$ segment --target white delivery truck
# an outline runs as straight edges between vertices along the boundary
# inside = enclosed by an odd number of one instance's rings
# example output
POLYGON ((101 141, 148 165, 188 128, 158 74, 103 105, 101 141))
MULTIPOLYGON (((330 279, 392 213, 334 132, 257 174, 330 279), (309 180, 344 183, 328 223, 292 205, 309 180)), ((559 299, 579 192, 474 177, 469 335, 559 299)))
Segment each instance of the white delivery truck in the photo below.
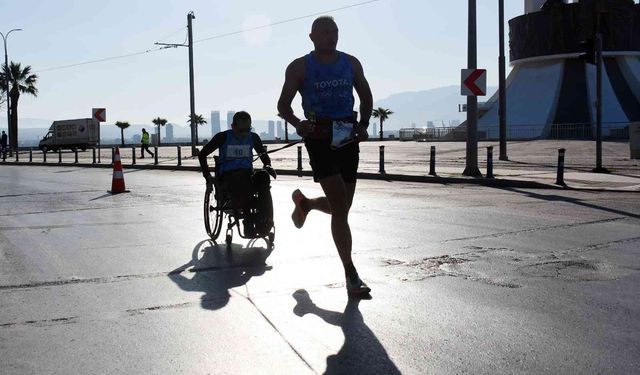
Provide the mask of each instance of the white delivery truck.
POLYGON ((69 149, 74 150, 78 149, 85 150, 96 146, 99 142, 100 134, 99 122, 91 118, 84 118, 82 119, 64 120, 54 121, 48 132, 39 143, 39 149, 45 152, 50 151, 55 151, 59 149, 69 149))

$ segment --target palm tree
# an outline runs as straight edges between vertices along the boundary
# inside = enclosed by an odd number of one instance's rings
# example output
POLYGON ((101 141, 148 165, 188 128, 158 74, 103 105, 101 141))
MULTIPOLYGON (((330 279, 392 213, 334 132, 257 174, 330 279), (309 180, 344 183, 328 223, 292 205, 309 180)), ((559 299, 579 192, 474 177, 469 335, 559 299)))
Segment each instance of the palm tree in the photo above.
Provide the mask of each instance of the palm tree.
MULTIPOLYGON (((203 116, 199 114, 195 114, 194 118, 196 126, 195 132, 196 136, 196 142, 198 145, 198 136, 197 125, 202 125, 207 123, 207 122, 203 117, 203 116)), ((188 121, 188 122, 191 127, 192 125, 192 120, 190 115, 188 121)))
POLYGON ((157 127, 158 145, 160 145, 160 138, 161 140, 160 131, 160 127, 166 125, 167 121, 167 120, 163 118, 158 117, 154 119, 153 118, 152 123, 157 127))
POLYGON ((375 118, 379 118, 380 122, 380 141, 384 140, 383 139, 383 123, 388 117, 394 113, 394 112, 389 109, 381 108, 383 107, 377 107, 379 108, 373 110, 373 115, 375 118))
MULTIPOLYGON (((10 128, 9 131, 11 148, 14 152, 17 148, 18 132, 18 102, 21 94, 29 94, 37 97, 38 90, 35 86, 38 78, 37 74, 31 74, 31 66, 22 67, 20 63, 11 62, 8 68, 3 65, 3 72, 0 76, 0 81, 5 82, 7 75, 9 78, 9 84, 10 112, 10 128)), ((3 83, 2 88, 6 87, 3 83)))
POLYGON ((127 122, 116 121, 115 126, 119 127, 121 131, 121 145, 124 146, 124 129, 128 128, 131 125, 127 122))

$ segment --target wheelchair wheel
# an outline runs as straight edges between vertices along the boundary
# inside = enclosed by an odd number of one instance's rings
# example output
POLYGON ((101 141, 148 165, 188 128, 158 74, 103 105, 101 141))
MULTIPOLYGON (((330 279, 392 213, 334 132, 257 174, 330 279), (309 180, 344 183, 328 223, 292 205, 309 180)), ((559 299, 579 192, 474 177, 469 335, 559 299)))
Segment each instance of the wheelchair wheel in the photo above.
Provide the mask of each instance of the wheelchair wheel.
POLYGON ((204 219, 206 232, 214 242, 218 237, 221 231, 223 215, 223 211, 220 200, 218 184, 215 181, 211 186, 206 189, 204 200, 204 219))

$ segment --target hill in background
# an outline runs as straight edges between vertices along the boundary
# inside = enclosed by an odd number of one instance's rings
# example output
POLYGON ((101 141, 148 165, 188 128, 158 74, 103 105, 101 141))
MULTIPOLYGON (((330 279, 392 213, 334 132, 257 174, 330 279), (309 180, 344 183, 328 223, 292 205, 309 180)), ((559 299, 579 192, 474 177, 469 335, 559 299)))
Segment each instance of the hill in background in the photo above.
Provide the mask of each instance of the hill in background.
MULTIPOLYGON (((374 108, 381 107, 391 109, 394 113, 385 123, 385 131, 397 130, 412 127, 413 123, 417 127, 426 127, 428 121, 432 121, 435 127, 449 126, 451 122, 457 120, 461 122, 466 119, 465 113, 458 113, 458 105, 466 102, 466 98, 460 95, 460 86, 448 86, 428 90, 397 93, 386 98, 375 101, 374 108)), ((37 142, 45 135, 53 120, 32 118, 21 118, 19 135, 22 142, 37 142)), ((101 125, 101 137, 104 142, 120 141, 120 131, 112 122, 101 125)), ((126 138, 130 138, 136 134, 140 134, 143 127, 151 133, 155 133, 155 127, 150 124, 132 124, 124 133, 126 138)), ((174 138, 190 138, 190 128, 185 124, 174 124, 174 138)), ((268 120, 255 119, 253 123, 257 133, 267 132, 268 126, 268 120)), ((211 137, 211 125, 208 123, 199 127, 199 135, 201 139, 211 137)), ((490 86, 487 91, 491 94, 478 99, 482 101, 487 100, 498 88, 490 86)), ((0 130, 6 130, 6 117, 0 117, 0 130)), ((223 130, 227 128, 226 121, 222 120, 220 125, 223 130)), ((166 137, 164 127, 162 131, 162 138, 166 137)), ((379 123, 376 119, 372 118, 371 123, 379 123)))

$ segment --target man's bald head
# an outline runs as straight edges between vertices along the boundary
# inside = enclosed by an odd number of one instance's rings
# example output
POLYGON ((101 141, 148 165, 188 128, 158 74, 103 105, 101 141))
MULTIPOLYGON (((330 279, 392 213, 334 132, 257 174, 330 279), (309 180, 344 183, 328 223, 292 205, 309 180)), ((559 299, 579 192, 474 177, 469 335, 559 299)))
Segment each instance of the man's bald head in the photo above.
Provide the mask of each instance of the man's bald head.
POLYGON ((311 33, 317 32, 320 26, 325 24, 336 25, 336 24, 332 16, 321 16, 317 18, 316 18, 312 24, 311 31, 311 33))
POLYGON ((309 36, 314 44, 316 52, 335 52, 338 39, 338 27, 333 18, 329 16, 322 16, 313 21, 311 32, 309 36))

